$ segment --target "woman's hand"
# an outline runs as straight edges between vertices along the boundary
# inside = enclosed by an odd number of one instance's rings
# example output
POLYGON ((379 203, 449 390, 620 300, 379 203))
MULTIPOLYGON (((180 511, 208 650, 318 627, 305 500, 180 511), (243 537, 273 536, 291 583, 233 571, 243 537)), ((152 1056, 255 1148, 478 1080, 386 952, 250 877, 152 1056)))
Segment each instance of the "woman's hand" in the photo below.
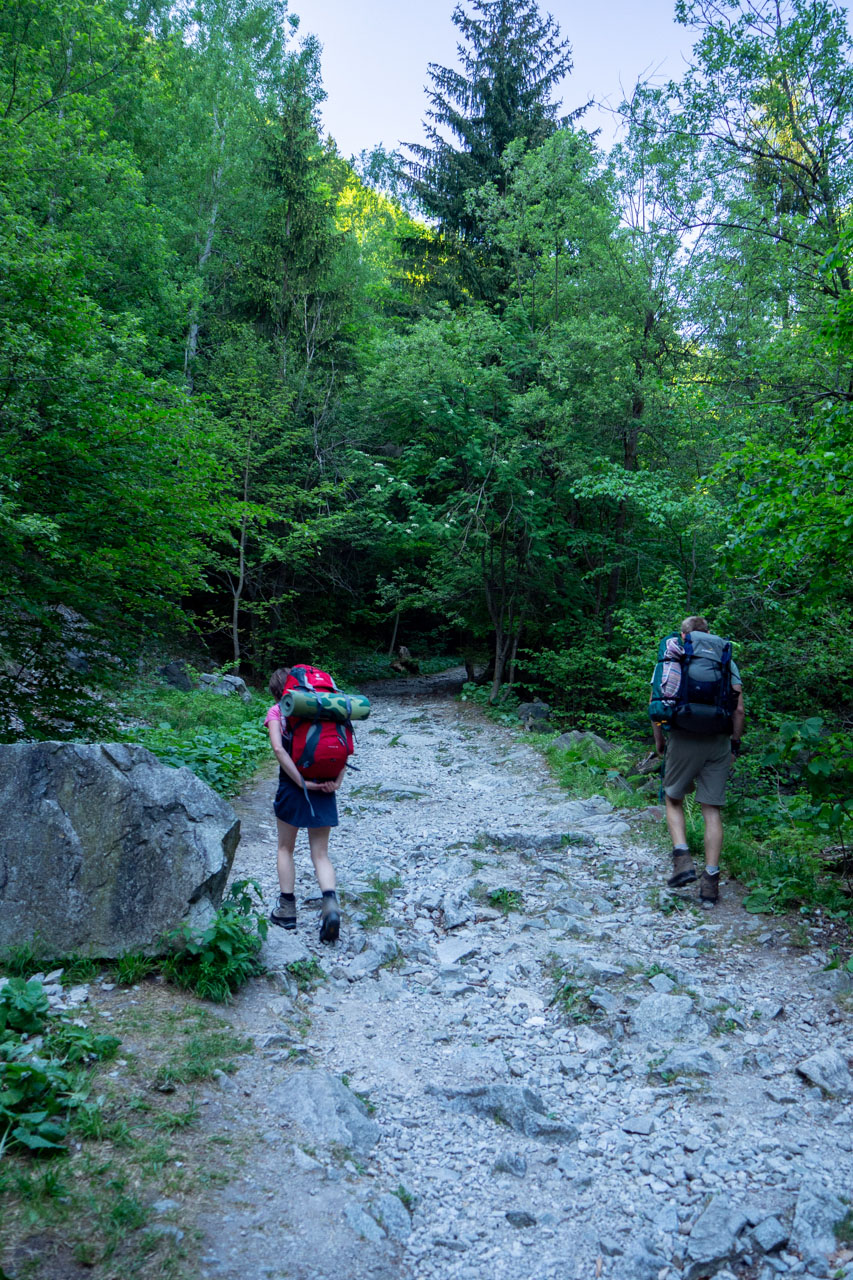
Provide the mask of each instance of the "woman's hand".
POLYGON ((316 784, 316 789, 320 790, 326 793, 333 793, 338 790, 345 776, 346 771, 345 767, 335 779, 316 784))

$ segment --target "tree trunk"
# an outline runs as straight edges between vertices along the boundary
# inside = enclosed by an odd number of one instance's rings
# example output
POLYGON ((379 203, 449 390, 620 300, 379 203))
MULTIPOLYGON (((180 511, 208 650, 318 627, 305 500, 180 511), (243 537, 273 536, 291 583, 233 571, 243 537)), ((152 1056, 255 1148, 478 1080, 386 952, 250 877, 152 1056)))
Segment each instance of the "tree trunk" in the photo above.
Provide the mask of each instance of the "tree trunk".
POLYGON ((236 584, 232 584, 232 619, 231 624, 233 657, 238 673, 241 656, 239 633, 239 613, 246 575, 246 549, 248 534, 248 514, 247 510, 253 436, 251 430, 247 442, 243 481, 243 499, 244 507, 240 525, 238 548, 238 575, 236 584))
POLYGON ((400 618, 400 610, 395 611, 393 631, 388 654, 388 662, 392 660, 396 644, 398 629, 400 618))
MULTIPOLYGON (((219 209, 219 200, 218 195, 224 167, 222 157, 224 149, 226 132, 224 121, 220 128, 217 110, 214 108, 214 140, 219 139, 219 165, 213 176, 212 185, 213 201, 208 217, 206 238, 198 262, 198 271, 202 273, 211 255, 219 209)), ((196 356, 200 326, 198 317, 199 303, 193 304, 185 347, 184 372, 188 390, 191 395, 195 388, 192 373, 192 364, 196 356)))
POLYGON ((512 644, 512 637, 504 635, 502 630, 496 628, 495 643, 495 661, 491 692, 489 696, 489 701, 492 705, 497 701, 497 697, 503 682, 503 674, 512 644))
POLYGON ((512 647, 510 658, 509 675, 509 684, 513 685, 515 681, 515 677, 517 654, 522 627, 520 623, 513 638, 512 647))

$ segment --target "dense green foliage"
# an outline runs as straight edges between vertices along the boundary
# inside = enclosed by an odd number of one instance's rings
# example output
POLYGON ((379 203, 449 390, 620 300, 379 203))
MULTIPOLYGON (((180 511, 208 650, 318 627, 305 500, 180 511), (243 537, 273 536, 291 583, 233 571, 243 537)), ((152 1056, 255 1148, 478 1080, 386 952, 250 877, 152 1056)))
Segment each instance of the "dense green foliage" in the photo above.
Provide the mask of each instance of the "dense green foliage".
MULTIPOLYGON (((397 643, 489 661, 491 700, 509 684, 543 694, 573 723, 629 737, 647 732, 644 708, 656 639, 696 609, 737 642, 752 728, 767 740, 746 768, 751 821, 775 831, 780 809, 762 810, 775 785, 787 821, 819 846, 849 841, 850 777, 846 759, 853 699, 851 403, 853 398, 852 226, 853 51, 844 13, 827 0, 679 1, 675 11, 696 39, 686 74, 662 89, 639 85, 623 105, 620 142, 608 151, 555 98, 571 47, 533 0, 475 0, 456 9, 460 68, 430 67, 428 145, 403 160, 379 150, 348 164, 319 132, 320 51, 281 0, 222 0, 124 7, 109 0, 27 1, 0 9, 0 730, 6 739, 94 732, 110 706, 91 690, 122 679, 141 648, 192 630, 220 657, 257 676, 292 654, 339 666, 397 643)), ((170 761, 190 763, 225 789, 253 731, 231 724, 212 737, 163 715, 150 721, 149 743, 170 761)))
POLYGON ((221 794, 229 797, 235 794, 246 779, 252 776, 261 760, 269 755, 269 743, 258 701, 245 704, 239 698, 214 695, 202 688, 185 693, 163 685, 146 685, 122 696, 118 701, 123 727, 120 734, 126 741, 141 743, 167 765, 188 768, 221 794))
POLYGON ((64 1150, 71 1115, 87 1108, 87 1063, 116 1056, 120 1041, 114 1036, 100 1035, 64 1017, 50 1016, 48 1001, 40 981, 11 976, 0 989, 0 1152, 9 1144, 42 1155, 64 1150))

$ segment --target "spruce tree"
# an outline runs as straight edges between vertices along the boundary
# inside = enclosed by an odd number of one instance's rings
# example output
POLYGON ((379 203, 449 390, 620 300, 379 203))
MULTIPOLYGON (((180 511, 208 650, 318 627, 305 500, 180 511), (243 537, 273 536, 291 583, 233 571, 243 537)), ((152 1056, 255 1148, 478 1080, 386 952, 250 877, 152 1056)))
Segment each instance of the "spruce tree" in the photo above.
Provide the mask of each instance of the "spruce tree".
POLYGON ((463 37, 458 46, 461 70, 429 64, 430 87, 426 87, 430 105, 425 126, 428 143, 408 146, 413 158, 407 161, 411 185, 425 212, 436 219, 442 232, 457 234, 469 242, 479 240, 478 223, 466 209, 466 193, 492 180, 503 191, 501 157, 509 144, 519 138, 530 148, 537 146, 557 128, 557 105, 550 100, 555 85, 572 69, 571 49, 551 15, 542 18, 536 0, 472 0, 470 16, 458 3, 451 18, 463 37), (459 145, 447 139, 453 134, 459 145))

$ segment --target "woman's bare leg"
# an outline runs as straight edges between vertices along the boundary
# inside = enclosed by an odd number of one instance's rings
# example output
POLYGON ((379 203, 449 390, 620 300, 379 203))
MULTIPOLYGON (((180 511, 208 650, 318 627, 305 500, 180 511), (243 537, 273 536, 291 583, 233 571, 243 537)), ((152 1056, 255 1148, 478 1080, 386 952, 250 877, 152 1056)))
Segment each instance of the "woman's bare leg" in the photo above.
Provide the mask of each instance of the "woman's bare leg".
POLYGON ((308 828, 308 833, 310 852, 319 887, 322 892, 334 891, 336 887, 336 880, 334 868, 328 856, 328 846, 331 827, 322 828, 308 828))
POLYGON ((298 829, 276 818, 278 843, 277 852, 277 864, 280 889, 282 893, 293 894, 295 886, 294 848, 298 829))

